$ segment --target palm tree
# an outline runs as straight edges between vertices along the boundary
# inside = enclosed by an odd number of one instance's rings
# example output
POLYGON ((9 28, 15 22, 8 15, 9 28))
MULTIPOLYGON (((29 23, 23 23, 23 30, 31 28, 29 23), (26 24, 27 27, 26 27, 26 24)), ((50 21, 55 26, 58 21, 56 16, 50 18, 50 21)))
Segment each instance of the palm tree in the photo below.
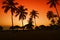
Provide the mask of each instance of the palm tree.
POLYGON ((30 17, 27 25, 24 26, 28 27, 26 28, 32 30, 34 26, 33 24, 32 17, 30 17))
POLYGON ((3 4, 2 8, 3 8, 5 13, 7 13, 10 9, 11 13, 11 14, 12 26, 13 28, 13 13, 14 13, 16 9, 15 5, 19 4, 17 3, 18 2, 14 3, 14 0, 7 0, 3 2, 3 4))
POLYGON ((51 20, 49 19, 53 18, 54 15, 52 11, 48 11, 47 14, 48 19, 51 20))
MULTIPOLYGON (((19 16, 19 21, 21 18, 22 22, 22 28, 23 26, 23 20, 26 19, 27 11, 26 13, 27 9, 28 8, 23 8, 25 7, 21 5, 20 7, 19 5, 16 16, 20 15, 19 16)), ((24 28, 23 29, 24 31, 24 28)))
POLYGON ((55 22, 54 18, 57 17, 55 14, 54 15, 52 11, 48 11, 47 13, 47 17, 50 21, 51 20, 52 23, 55 24, 55 22))
POLYGON ((36 12, 38 11, 32 10, 30 14, 33 19, 34 17, 35 23, 35 27, 36 25, 36 17, 38 17, 37 13, 38 14, 40 14, 36 12))
POLYGON ((54 7, 56 10, 58 18, 59 18, 59 14, 56 6, 58 4, 59 5, 58 1, 60 0, 48 0, 50 1, 46 4, 50 4, 50 7, 54 7))

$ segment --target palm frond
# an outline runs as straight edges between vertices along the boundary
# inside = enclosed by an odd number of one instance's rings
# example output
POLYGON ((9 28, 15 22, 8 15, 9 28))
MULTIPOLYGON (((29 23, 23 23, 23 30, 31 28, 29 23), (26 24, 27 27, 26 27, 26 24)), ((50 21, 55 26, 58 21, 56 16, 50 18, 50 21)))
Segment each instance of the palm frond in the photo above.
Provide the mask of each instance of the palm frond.
POLYGON ((56 7, 56 4, 60 4, 57 2, 60 0, 51 0, 48 2, 46 3, 51 5, 49 6, 52 7, 54 7, 52 6, 56 7))
POLYGON ((26 17, 27 16, 23 15, 23 18, 26 19, 26 17))
POLYGON ((24 9, 24 6, 18 6, 17 12, 15 13, 21 14, 19 16, 19 20, 21 19, 25 20, 23 19, 26 19, 27 11, 26 13, 27 8, 24 9))
POLYGON ((48 11, 47 15, 48 19, 50 19, 54 17, 54 15, 52 11, 48 11))
POLYGON ((34 15, 38 18, 40 17, 38 15, 34 15))
POLYGON ((3 9, 7 7, 6 6, 2 6, 3 9))
POLYGON ((15 4, 14 2, 14 5, 18 5, 17 1, 15 4))
POLYGON ((16 12, 17 13, 18 13, 19 15, 20 11, 17 7, 16 12))
POLYGON ((25 9, 25 11, 29 9, 25 8, 24 11, 25 9))
POLYGON ((33 10, 30 12, 30 16, 33 18, 39 17, 38 16, 37 14, 40 14, 36 12, 38 11, 33 10))
POLYGON ((50 8, 54 6, 55 5, 51 3, 50 6, 50 8))
POLYGON ((23 12, 25 16, 26 15, 29 14, 27 12, 23 12))
POLYGON ((7 2, 5 1, 1 4, 7 4, 7 2))
POLYGON ((11 7, 7 7, 7 5, 4 11, 6 14, 10 8, 11 7))
POLYGON ((12 13, 16 11, 16 9, 12 7, 11 6, 11 11, 12 13))
POLYGON ((46 3, 49 4, 52 2, 50 1, 48 2, 46 3))
POLYGON ((19 14, 18 13, 14 16, 17 17, 19 14))

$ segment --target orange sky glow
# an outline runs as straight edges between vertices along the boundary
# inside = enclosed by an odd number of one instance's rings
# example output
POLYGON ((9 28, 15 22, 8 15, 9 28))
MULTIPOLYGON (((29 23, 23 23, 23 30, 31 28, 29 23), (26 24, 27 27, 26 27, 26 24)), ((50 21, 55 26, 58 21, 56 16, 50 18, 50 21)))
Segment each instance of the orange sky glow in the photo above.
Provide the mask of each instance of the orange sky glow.
MULTIPOLYGON (((14 0, 20 4, 18 5, 22 5, 26 8, 28 8, 28 11, 26 12, 30 13, 33 9, 37 11, 38 11, 39 15, 38 14, 39 18, 36 19, 36 23, 38 26, 41 25, 49 25, 50 23, 50 22, 47 18, 46 13, 50 10, 52 10, 56 15, 56 11, 55 8, 49 8, 49 5, 45 4, 50 0, 14 0)), ((0 0, 0 21, 0 25, 5 26, 11 26, 11 14, 9 10, 7 14, 5 12, 4 14, 4 9, 1 8, 2 6, 2 1, 3 1, 5 0, 0 0)), ((14 15, 14 25, 18 25, 21 26, 21 20, 19 21, 18 17, 15 17, 14 15)), ((27 15, 27 17, 24 21, 24 25, 27 24, 29 19, 29 15, 27 15)), ((58 11, 60 14, 60 6, 57 6, 58 11)), ((60 1, 59 2, 60 4, 60 1)))

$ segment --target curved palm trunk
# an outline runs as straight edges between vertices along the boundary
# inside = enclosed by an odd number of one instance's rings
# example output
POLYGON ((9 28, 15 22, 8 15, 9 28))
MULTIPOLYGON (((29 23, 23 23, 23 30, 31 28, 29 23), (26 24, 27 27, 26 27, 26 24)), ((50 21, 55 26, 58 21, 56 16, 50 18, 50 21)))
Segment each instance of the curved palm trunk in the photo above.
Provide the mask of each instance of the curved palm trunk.
POLYGON ((59 19, 59 14, 57 8, 55 7, 57 14, 57 15, 59 19))
POLYGON ((23 18, 22 20, 22 25, 24 31, 23 22, 23 18))
POLYGON ((35 27, 36 25, 36 19, 34 17, 35 21, 35 27))
POLYGON ((13 26, 13 11, 11 16, 12 24, 12 28, 13 26))

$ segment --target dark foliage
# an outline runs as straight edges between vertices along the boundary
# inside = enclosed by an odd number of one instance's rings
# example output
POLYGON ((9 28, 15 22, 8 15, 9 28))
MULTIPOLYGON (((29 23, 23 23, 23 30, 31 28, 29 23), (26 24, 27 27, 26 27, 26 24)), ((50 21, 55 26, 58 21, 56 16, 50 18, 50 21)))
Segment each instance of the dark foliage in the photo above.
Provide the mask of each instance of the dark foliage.
POLYGON ((2 2, 4 3, 1 4, 3 4, 2 8, 3 8, 5 13, 6 13, 10 10, 11 11, 11 15, 12 25, 13 27, 13 14, 16 10, 16 9, 15 5, 19 4, 16 2, 15 4, 14 0, 6 0, 2 2))
POLYGON ((1 27, 0 25, 0 31, 4 30, 3 29, 2 25, 1 27))
MULTIPOLYGON (((20 15, 19 16, 19 21, 21 18, 22 22, 22 28, 23 26, 23 20, 26 19, 27 11, 26 13, 27 9, 28 8, 23 8, 25 7, 21 5, 21 6, 18 7, 16 12, 16 16, 20 15)), ((24 29, 23 28, 23 30, 24 30, 24 29)))
POLYGON ((26 29, 32 30, 34 26, 33 23, 32 18, 30 18, 27 25, 24 25, 28 28, 26 29))
POLYGON ((30 12, 30 15, 33 19, 34 17, 35 23, 35 27, 36 25, 36 17, 38 17, 39 18, 37 14, 39 14, 37 11, 33 10, 30 12))

